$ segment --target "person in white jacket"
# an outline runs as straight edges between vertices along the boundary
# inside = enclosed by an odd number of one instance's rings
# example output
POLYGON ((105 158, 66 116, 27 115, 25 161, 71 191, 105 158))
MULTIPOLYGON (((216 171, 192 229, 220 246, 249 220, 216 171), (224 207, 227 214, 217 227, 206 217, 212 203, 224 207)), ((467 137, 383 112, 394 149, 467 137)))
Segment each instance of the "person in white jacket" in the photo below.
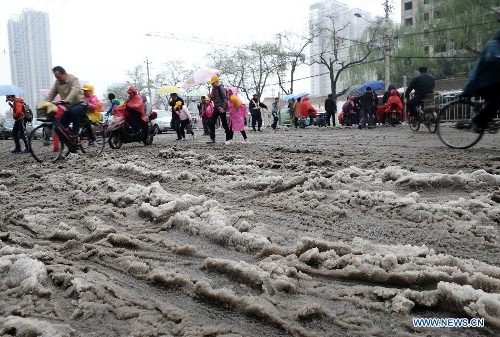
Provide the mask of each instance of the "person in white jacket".
POLYGON ((179 116, 180 124, 180 132, 181 140, 186 140, 185 135, 186 137, 186 132, 192 135, 193 139, 195 138, 195 135, 193 131, 190 123, 191 121, 191 116, 186 106, 182 104, 183 103, 179 101, 175 103, 174 109, 175 113, 179 116))

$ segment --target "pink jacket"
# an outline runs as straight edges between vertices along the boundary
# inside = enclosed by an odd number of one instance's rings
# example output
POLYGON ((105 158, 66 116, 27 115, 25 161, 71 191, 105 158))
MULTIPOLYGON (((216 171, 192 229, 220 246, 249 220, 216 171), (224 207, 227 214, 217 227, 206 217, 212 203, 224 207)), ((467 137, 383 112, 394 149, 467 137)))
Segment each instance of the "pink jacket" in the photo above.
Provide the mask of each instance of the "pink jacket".
POLYGON ((185 105, 183 105, 182 108, 176 110, 177 115, 178 115, 180 120, 186 120, 191 119, 191 115, 190 115, 189 111, 185 105))
POLYGON ((231 87, 226 90, 229 92, 229 89, 232 93, 230 96, 228 93, 228 101, 229 123, 232 131, 234 132, 241 131, 245 130, 244 120, 247 115, 247 108, 245 104, 241 102, 241 101, 237 96, 237 87, 231 87))

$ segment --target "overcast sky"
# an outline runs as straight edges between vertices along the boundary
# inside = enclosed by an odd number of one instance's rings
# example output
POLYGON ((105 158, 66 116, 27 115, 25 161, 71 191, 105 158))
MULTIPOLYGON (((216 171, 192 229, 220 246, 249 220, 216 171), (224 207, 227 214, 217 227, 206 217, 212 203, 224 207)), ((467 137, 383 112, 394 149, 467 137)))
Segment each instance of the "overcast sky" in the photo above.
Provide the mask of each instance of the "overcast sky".
MULTIPOLYGON (((138 65, 145 65, 146 57, 152 64, 151 74, 165 69, 162 64, 170 60, 183 59, 188 67, 205 66, 203 57, 210 49, 210 44, 167 38, 148 37, 145 33, 156 32, 199 38, 204 41, 215 41, 246 44, 252 41, 272 40, 278 32, 304 30, 307 23, 309 6, 317 0, 215 0, 211 1, 191 0, 174 1, 156 0, 131 1, 127 0, 89 0, 85 1, 53 0, 7 0, 0 13, 0 85, 11 83, 8 48, 7 21, 13 15, 20 15, 25 7, 49 13, 53 67, 60 64, 70 73, 75 75, 81 80, 87 81, 95 86, 97 95, 101 97, 108 85, 127 80, 125 71, 131 70, 138 65)), ((383 0, 340 0, 353 8, 360 8, 372 13, 372 17, 384 15, 383 0)), ((395 8, 390 19, 400 22, 400 0, 391 0, 395 8)), ((309 80, 294 83, 296 91, 309 91, 309 80)), ((309 75, 307 67, 301 66, 297 77, 305 77, 309 75)), ((6 111, 0 107, 0 112, 6 111)))

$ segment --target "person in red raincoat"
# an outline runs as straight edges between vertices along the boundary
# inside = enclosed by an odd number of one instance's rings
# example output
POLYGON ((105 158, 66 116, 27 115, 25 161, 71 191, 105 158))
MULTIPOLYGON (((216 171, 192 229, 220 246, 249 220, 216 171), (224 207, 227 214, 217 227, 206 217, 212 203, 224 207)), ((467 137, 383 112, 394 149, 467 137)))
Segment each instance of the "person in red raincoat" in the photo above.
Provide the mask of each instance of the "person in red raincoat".
POLYGON ((401 120, 403 108, 403 105, 397 91, 397 90, 392 89, 391 92, 389 99, 387 100, 385 112, 389 114, 392 110, 392 106, 394 103, 396 107, 396 111, 397 111, 399 116, 399 120, 401 120))
POLYGON ((305 120, 309 117, 310 118, 310 122, 309 126, 314 124, 314 117, 316 116, 317 112, 315 108, 311 105, 309 101, 309 96, 308 98, 307 96, 302 98, 300 105, 300 112, 301 118, 305 120))
POLYGON ((147 141, 149 131, 147 121, 146 115, 142 98, 138 93, 134 86, 130 86, 130 88, 126 91, 129 95, 129 99, 124 102, 124 104, 117 106, 113 109, 113 115, 118 116, 125 116, 127 122, 131 126, 135 133, 142 131, 143 141, 147 141))

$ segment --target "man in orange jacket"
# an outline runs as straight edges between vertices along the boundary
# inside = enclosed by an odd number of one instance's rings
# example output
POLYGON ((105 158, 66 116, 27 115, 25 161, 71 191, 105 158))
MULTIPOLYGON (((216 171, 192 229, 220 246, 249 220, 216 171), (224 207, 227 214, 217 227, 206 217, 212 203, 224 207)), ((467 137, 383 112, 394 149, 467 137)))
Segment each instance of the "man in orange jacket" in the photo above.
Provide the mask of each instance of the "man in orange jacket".
POLYGON ((13 124, 12 134, 15 145, 15 148, 9 152, 14 154, 23 153, 31 153, 27 138, 25 134, 25 123, 24 118, 25 116, 23 106, 24 101, 20 98, 16 98, 15 95, 7 95, 6 100, 12 109, 13 113, 14 125, 13 124), (20 138, 21 137, 25 145, 25 149, 21 151, 20 138))

